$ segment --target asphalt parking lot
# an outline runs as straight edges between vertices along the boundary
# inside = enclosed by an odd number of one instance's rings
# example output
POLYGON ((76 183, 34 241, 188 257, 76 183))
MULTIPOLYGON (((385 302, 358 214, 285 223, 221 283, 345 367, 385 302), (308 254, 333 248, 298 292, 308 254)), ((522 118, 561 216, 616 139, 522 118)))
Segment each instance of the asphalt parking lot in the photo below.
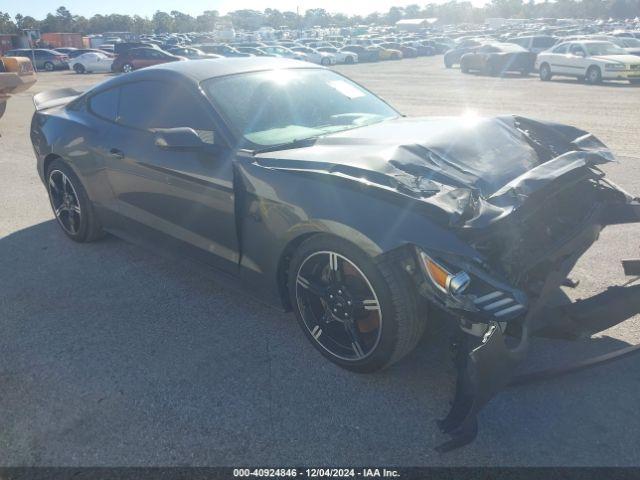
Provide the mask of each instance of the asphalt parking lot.
MULTIPOLYGON (((480 415, 480 432, 474 444, 442 456, 432 449, 444 439, 434 422, 445 414, 454 383, 444 339, 427 335, 412 356, 383 373, 365 376, 347 372, 325 361, 310 345, 290 314, 281 313, 211 280, 188 264, 159 257, 112 237, 84 246, 67 240, 56 225, 37 173, 28 134, 34 92, 70 86, 87 87, 107 76, 58 72, 41 74, 34 88, 11 99, 0 123, 0 451, 0 465, 226 465, 400 465, 598 465, 640 465, 640 418, 637 407, 640 384, 640 357, 633 357, 564 378, 504 391, 480 415)), ((480 114, 513 113, 577 126, 597 135, 619 155, 620 163, 606 167, 609 178, 629 191, 640 195, 640 88, 619 82, 590 87, 572 80, 541 82, 536 76, 495 78, 467 75, 443 68, 441 56, 335 68, 377 93, 407 115, 455 115, 470 111, 480 114)), ((625 281, 619 259, 640 256, 640 225, 608 228, 571 274, 581 285, 567 294, 582 299, 625 281)), ((640 342, 640 314, 616 326, 580 341, 535 340, 527 369, 595 355, 640 342)))

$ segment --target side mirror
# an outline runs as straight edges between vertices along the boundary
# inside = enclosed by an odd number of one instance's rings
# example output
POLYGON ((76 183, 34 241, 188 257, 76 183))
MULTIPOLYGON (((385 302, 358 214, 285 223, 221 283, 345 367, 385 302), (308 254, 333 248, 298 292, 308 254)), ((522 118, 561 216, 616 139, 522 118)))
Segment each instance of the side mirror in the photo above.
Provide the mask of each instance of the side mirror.
POLYGON ((167 150, 197 150, 201 149, 206 145, 198 134, 192 128, 184 127, 179 128, 161 129, 155 129, 151 131, 155 133, 155 145, 159 148, 167 150))

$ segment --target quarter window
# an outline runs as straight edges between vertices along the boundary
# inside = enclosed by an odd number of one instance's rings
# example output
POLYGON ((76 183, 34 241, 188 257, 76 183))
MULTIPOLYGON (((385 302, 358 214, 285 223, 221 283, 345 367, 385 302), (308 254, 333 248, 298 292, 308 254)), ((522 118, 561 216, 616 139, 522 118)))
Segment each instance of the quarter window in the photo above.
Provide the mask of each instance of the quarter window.
POLYGON ((115 121, 117 116, 118 102, 118 94, 119 92, 117 88, 115 88, 102 92, 92 96, 89 101, 89 104, 91 112, 100 117, 111 121, 115 121))
POLYGON ((553 53, 560 54, 565 54, 567 53, 569 44, 564 44, 557 47, 553 50, 553 53))

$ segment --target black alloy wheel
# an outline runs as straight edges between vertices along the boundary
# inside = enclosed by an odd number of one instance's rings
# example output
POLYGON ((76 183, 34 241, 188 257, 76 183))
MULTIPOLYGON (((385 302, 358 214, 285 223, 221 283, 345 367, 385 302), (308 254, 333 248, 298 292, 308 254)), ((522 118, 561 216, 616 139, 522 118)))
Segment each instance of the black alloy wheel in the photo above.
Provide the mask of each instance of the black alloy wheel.
POLYGON ((61 171, 56 169, 50 171, 48 179, 48 189, 52 207, 55 215, 60 225, 66 233, 72 236, 77 235, 79 231, 82 218, 82 211, 79 202, 77 193, 73 185, 67 176, 61 171))
POLYGON ((66 235, 76 242, 90 242, 102 236, 103 232, 92 205, 82 184, 71 168, 62 160, 56 159, 49 165, 46 175, 46 185, 52 209, 58 223, 66 235))
POLYGON ((312 254, 305 259, 298 271, 296 278, 296 301, 305 326, 317 343, 330 354, 341 360, 352 361, 364 359, 374 351, 380 339, 383 319, 378 298, 370 282, 361 270, 349 259, 335 252, 329 251, 321 251, 312 254))
POLYGON ((346 369, 363 373, 373 372, 389 366, 402 358, 412 350, 422 336, 427 321, 426 310, 419 311, 420 300, 412 281, 396 260, 389 256, 382 261, 375 261, 368 255, 350 242, 327 234, 317 234, 302 243, 291 258, 288 276, 289 297, 299 324, 315 348, 331 361, 346 369))

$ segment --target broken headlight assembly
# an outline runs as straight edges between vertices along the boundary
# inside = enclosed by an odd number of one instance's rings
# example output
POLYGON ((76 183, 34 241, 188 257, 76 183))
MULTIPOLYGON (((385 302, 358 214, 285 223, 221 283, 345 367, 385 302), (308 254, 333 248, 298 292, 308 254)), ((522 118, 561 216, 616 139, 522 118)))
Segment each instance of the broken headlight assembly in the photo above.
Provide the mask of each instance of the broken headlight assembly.
POLYGON ((510 320, 523 314, 527 308, 527 298, 524 293, 492 277, 480 268, 466 261, 449 258, 445 260, 442 255, 437 255, 430 254, 421 249, 417 250, 420 265, 426 279, 420 292, 449 310, 462 312, 476 320, 486 322, 491 320, 504 321, 510 320))

